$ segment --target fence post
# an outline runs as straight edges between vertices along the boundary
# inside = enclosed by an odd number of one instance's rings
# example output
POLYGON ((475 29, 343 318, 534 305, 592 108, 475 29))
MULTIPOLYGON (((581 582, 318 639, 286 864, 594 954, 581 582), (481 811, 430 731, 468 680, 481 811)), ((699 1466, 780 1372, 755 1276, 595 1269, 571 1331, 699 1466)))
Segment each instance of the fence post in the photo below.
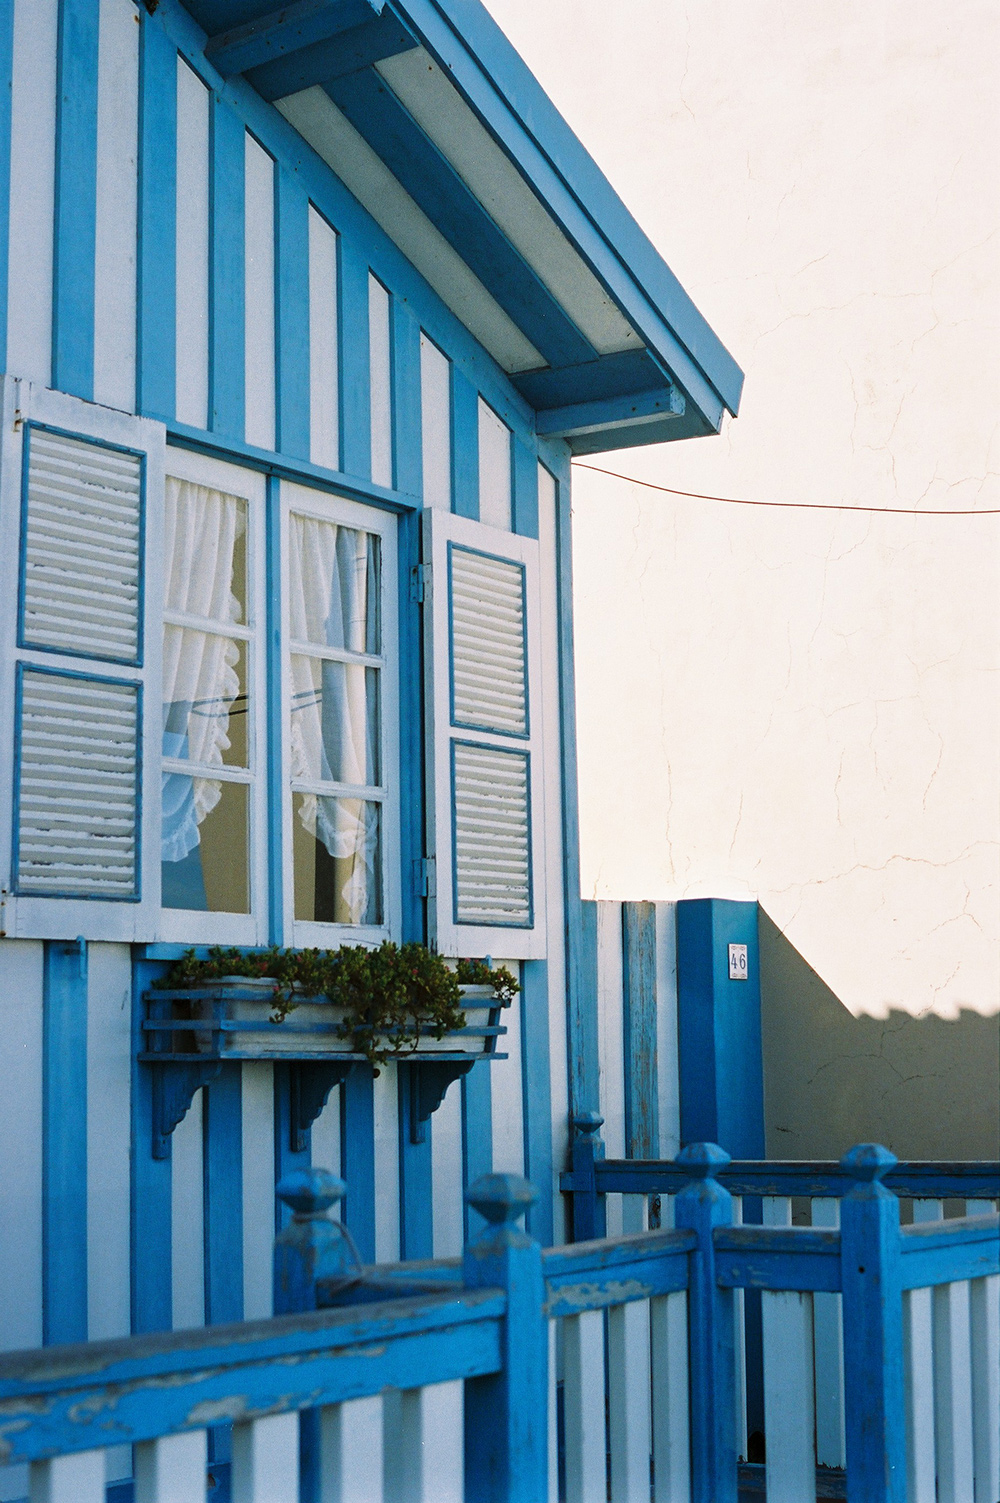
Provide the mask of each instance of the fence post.
POLYGON ((310 1311, 318 1308, 317 1280, 350 1283, 361 1271, 340 1224, 327 1215, 328 1208, 345 1195, 347 1187, 343 1181, 324 1169, 314 1167, 291 1171, 281 1179, 276 1189, 277 1197, 292 1209, 293 1217, 275 1239, 273 1254, 274 1314, 310 1311))
POLYGON ((499 1373, 465 1380, 465 1503, 548 1503, 548 1323, 540 1246, 515 1225, 537 1198, 537 1192, 524 1178, 506 1173, 480 1176, 467 1193, 468 1202, 489 1224, 478 1239, 464 1248, 463 1275, 466 1288, 502 1288, 508 1301, 501 1332, 502 1369, 499 1373))
POLYGON ((594 1164, 605 1157, 605 1147, 598 1131, 604 1120, 598 1112, 591 1111, 579 1114, 573 1118, 572 1167, 574 1186, 572 1205, 572 1236, 574 1242, 606 1237, 606 1197, 597 1191, 594 1164))
POLYGON ((848 1503, 905 1503, 907 1489, 904 1404, 901 1262, 898 1198, 879 1181, 898 1162, 892 1153, 877 1144, 859 1144, 846 1153, 840 1163, 855 1183, 841 1201, 840 1215, 847 1489, 848 1503))
POLYGON ((675 1227, 693 1230, 699 1243, 689 1258, 689 1363, 691 1467, 691 1503, 737 1503, 737 1463, 735 1439, 735 1366, 733 1290, 717 1286, 713 1230, 732 1223, 731 1195, 714 1177, 731 1157, 714 1143, 690 1144, 674 1160, 691 1175, 675 1198, 675 1227))

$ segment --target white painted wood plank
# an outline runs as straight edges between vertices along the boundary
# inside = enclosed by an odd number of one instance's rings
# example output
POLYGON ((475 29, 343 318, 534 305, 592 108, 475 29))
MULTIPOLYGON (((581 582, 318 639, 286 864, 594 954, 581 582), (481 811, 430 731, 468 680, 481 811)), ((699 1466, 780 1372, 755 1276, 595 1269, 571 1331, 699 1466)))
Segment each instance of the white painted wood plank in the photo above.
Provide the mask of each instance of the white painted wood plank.
POLYGON ((906 1415, 907 1463, 907 1503, 936 1503, 936 1478, 934 1432, 934 1397, 932 1323, 932 1289, 911 1290, 903 1295, 904 1373, 906 1415))
POLYGON ((273 1068, 270 1062, 243 1062, 242 1069, 242 1145, 244 1307, 245 1319, 269 1318, 273 1311, 272 1246, 275 1233, 273 1068))
POLYGON ((604 1317, 602 1311, 589 1311, 580 1315, 568 1317, 562 1322, 563 1333, 566 1498, 567 1503, 606 1503, 604 1317))
POLYGON ((673 1159, 680 1150, 679 1101, 679 1060, 677 1004, 676 925, 676 904, 672 902, 657 902, 655 908, 657 1010, 657 1069, 660 1158, 673 1159))
POLYGON ((6 939, 0 945, 0 1026, 4 1043, 0 1055, 0 1099, 8 1106, 0 1115, 0 1162, 3 1166, 3 1193, 0 1197, 0 1349, 23 1349, 42 1345, 41 1279, 42 1007, 43 945, 37 941, 6 939))
MULTIPOLYGON (((341 1173, 340 1087, 333 1087, 322 1110, 313 1123, 311 1131, 311 1162, 313 1166, 324 1168, 339 1177, 341 1173)), ((332 1209, 335 1216, 341 1214, 336 1206, 332 1209)))
POLYGON ((687 1292, 678 1292, 650 1300, 651 1342, 652 1437, 654 1464, 654 1503, 688 1503, 690 1492, 690 1456, 688 1388, 687 1292))
MULTIPOLYGON (((600 1074, 600 1111, 605 1120, 601 1131, 608 1159, 625 1157, 624 1102, 623 978, 623 955, 621 903, 602 901, 597 904, 597 998, 601 1069, 600 1074)), ((620 1195, 607 1195, 607 1235, 616 1236, 622 1233, 622 1204, 620 1195)))
POLYGON ((103 1450, 92 1450, 30 1464, 30 1503, 105 1503, 105 1463, 103 1450))
POLYGON ((383 1466, 385 1503, 461 1503, 463 1491, 463 1455, 462 1446, 464 1411, 463 1386, 461 1382, 450 1382, 413 1390, 391 1391, 383 1397, 383 1466))
MULTIPOLYGON (((745 1306, 744 1289, 734 1289, 733 1309, 734 1313, 735 1404, 736 1432, 736 1448, 738 1457, 747 1458, 748 1443, 746 1361, 745 1340, 745 1306)), ((742 1224, 742 1198, 734 1196, 732 1202, 732 1217, 734 1225, 742 1224)))
POLYGON ((310 454, 313 463, 339 470, 338 364, 337 329, 337 236, 327 222, 310 204, 309 211, 310 425, 310 454))
POLYGON ((970 1306, 972 1358, 974 1463, 975 1477, 975 1503, 994 1503, 1000 1496, 1000 1275, 972 1281, 970 1288, 970 1306))
POLYGON ((172 1195, 171 1218, 171 1251, 173 1328, 180 1329, 204 1324, 204 1251, 203 1094, 200 1090, 195 1093, 190 1109, 172 1133, 171 1168, 172 1195))
POLYGON ((209 91, 179 55, 177 67, 176 259, 176 419, 199 428, 207 428, 208 396, 209 243, 209 91))
POLYGON ((299 1503, 299 1422, 297 1412, 269 1416, 232 1426, 232 1446, 231 1503, 299 1503))
POLYGON ((135 8, 131 0, 100 0, 99 29, 95 279, 94 401, 106 405, 134 412, 136 377, 136 258, 138 55, 139 27, 135 22, 135 8))
POLYGON ((142 1443, 135 1447, 135 1503, 204 1503, 207 1491, 207 1435, 205 1431, 191 1431, 142 1443))
POLYGON ((972 1377, 969 1282, 963 1281, 935 1287, 933 1293, 934 1396, 938 1503, 973 1503, 974 1495, 972 1403, 972 1377))
POLYGON ((370 434, 371 454, 371 479, 377 484, 391 488, 393 481, 392 398, 390 325, 390 301, 388 292, 374 276, 369 275, 370 434))
MULTIPOLYGON (((499 1040, 498 1049, 509 1057, 491 1066, 492 1159, 494 1172, 506 1172, 524 1176, 525 1171, 524 1154, 524 1123, 521 1054, 521 1026, 520 1009, 517 1001, 501 1014, 501 1021, 509 1032, 499 1040)), ((516 977, 519 973, 519 962, 511 960, 497 959, 496 964, 510 969, 516 977)))
POLYGON ((450 511, 451 504, 451 363, 422 331, 420 337, 423 505, 450 511))
POLYGON ((439 1109, 433 1114, 431 1141, 432 1173, 432 1220, 433 1252, 435 1257, 448 1257, 460 1255, 463 1247, 463 1212, 461 1086, 456 1083, 449 1087, 439 1109))
POLYGON ((251 136, 246 134, 245 159, 245 435, 247 443, 273 450, 275 438, 275 319, 274 296, 274 161, 251 136))
MULTIPOLYGON (((815 1495, 813 1310, 811 1294, 794 1291, 762 1291, 762 1320, 766 1457, 767 1503, 798 1503, 815 1495)), ((792 1226, 791 1200, 786 1197, 764 1197, 762 1222, 766 1226, 792 1226)))
POLYGON ((397 1064, 390 1062, 380 1067, 380 1072, 374 1081, 375 1182, 378 1189, 375 1207, 375 1234, 376 1260, 381 1263, 398 1261, 400 1240, 399 1217, 398 1093, 397 1064))
POLYGON ((325 1407, 320 1412, 320 1503, 383 1503, 383 1402, 380 1394, 325 1407))
POLYGON ((614 1503, 648 1503, 650 1492, 651 1421, 650 1408, 650 1302, 640 1300, 613 1307, 608 1311, 608 1364, 609 1432, 611 1467, 611 1496, 614 1503))
POLYGON ((511 431, 480 397, 478 404, 479 474, 479 520, 485 524, 503 530, 510 530, 512 525, 511 488, 511 431))
POLYGON ((12 190, 10 196, 7 361, 8 373, 50 386, 51 370, 53 248, 58 0, 18 0, 14 7, 10 166, 12 190))
MULTIPOLYGON (((846 1461, 845 1440, 842 1317, 841 1297, 839 1293, 813 1293, 813 1310, 816 1422, 816 1458, 819 1465, 843 1467, 846 1461)), ((835 1198, 816 1198, 811 1201, 811 1218, 813 1226, 835 1228, 839 1226, 839 1201, 835 1198)))

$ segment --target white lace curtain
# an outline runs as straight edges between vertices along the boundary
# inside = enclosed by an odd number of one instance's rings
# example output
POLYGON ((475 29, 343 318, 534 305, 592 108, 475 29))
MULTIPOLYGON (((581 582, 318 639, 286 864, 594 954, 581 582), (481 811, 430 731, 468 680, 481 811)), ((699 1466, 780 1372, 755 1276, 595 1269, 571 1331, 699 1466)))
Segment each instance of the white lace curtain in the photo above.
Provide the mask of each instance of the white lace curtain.
MULTIPOLYGON (((225 751, 230 748, 229 714, 241 688, 236 668, 241 648, 235 639, 225 636, 226 625, 240 621, 241 603, 232 590, 236 543, 246 527, 245 502, 213 488, 167 477, 164 526, 165 610, 218 623, 218 633, 167 623, 163 632, 163 755, 211 767, 223 765, 225 751)), ((222 792, 219 780, 166 772, 163 781, 162 860, 175 863, 189 854, 199 843, 198 827, 218 803, 222 792)))
MULTIPOLYGON (((378 736, 377 671, 361 665, 296 653, 296 642, 358 653, 377 652, 377 571, 376 540, 364 532, 292 513, 289 532, 289 613, 291 642, 291 754, 293 782, 333 782, 364 787, 378 782, 378 736)), ((304 828, 321 842, 334 862, 339 922, 364 923, 371 906, 377 860, 378 805, 355 798, 304 792, 299 796, 298 816, 304 828)))

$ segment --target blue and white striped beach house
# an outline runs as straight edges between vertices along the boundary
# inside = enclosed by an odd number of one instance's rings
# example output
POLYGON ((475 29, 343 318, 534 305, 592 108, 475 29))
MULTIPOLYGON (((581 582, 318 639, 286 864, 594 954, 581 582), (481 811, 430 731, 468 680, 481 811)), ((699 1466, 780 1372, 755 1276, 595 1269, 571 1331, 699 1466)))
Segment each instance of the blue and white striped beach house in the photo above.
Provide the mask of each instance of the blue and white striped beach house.
MULTIPOLYGON (((776 1230, 749 1273, 720 1206, 771 1181, 726 1179, 717 1148, 647 1181, 612 1178, 625 1159, 668 1160, 685 1140, 714 1139, 742 1159, 763 1159, 754 904, 618 905, 610 915, 579 899, 569 464, 574 456, 715 434, 740 401, 741 372, 478 0, 0 0, 0 1350, 0 1500, 161 1503, 397 1500, 640 1499, 678 1500, 735 1499, 737 1455, 750 1467, 762 1290, 846 1291, 856 1247, 893 1248, 877 1154, 780 1195, 858 1195, 862 1230, 776 1230), (321 998, 271 1022, 274 991, 246 976, 201 988, 163 980, 186 952, 376 948, 388 940, 511 971, 520 990, 502 999, 476 971, 461 1032, 423 1038, 415 1054, 374 1061, 331 1024, 321 998), (426 1263, 403 1300, 302 1313, 272 1272, 275 1235, 310 1238, 334 1194, 320 1167, 346 1182, 341 1212, 362 1264, 426 1263), (676 956, 705 1008, 690 1007, 686 1109, 679 1085, 676 956), (206 1330, 227 1323, 243 1385, 237 1398, 206 1330), (733 1367, 731 1315, 746 1285, 747 1363, 733 1367), (587 1263, 567 1242, 615 1233, 587 1263), (716 1284, 692 1272, 701 1253, 719 1262, 716 1284), (796 1271, 788 1239, 812 1238, 796 1271)), ((782 1292, 771 1373, 795 1387, 823 1333, 782 1292)), ((812 1409, 783 1452, 769 1429, 768 1460, 813 1478, 812 1409)), ((991 1273, 987 1232, 953 1250, 952 1281, 991 1273)), ((847 1385, 875 1350, 872 1324, 843 1338, 847 1385)), ((976 1414, 990 1414, 996 1388, 973 1341, 976 1414)), ((873 1464, 847 1414, 846 1450, 860 1487, 873 1464)), ((820 1458, 843 1476, 843 1381, 839 1428, 820 1458)), ((983 1478, 997 1450, 976 1420, 983 1478)))

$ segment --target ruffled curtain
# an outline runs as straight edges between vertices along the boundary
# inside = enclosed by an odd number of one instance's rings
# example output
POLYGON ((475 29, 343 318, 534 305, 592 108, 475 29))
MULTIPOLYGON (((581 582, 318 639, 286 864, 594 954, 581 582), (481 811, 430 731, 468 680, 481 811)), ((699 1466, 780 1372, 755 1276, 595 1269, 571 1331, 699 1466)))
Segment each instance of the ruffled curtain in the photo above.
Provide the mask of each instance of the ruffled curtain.
MULTIPOLYGON (((219 634, 170 624, 164 626, 163 659, 163 755, 209 766, 223 766, 223 753, 230 748, 229 714, 240 687, 236 667, 241 649, 237 641, 224 635, 225 624, 239 622, 242 608, 232 588, 236 541, 245 529, 244 502, 212 488, 168 477, 166 481, 164 532, 165 610, 218 621, 219 634)), ((175 863, 188 855, 199 843, 198 827, 221 799, 221 783, 216 780, 167 772, 163 777, 162 860, 175 863)))
MULTIPOLYGON (((377 562, 375 540, 363 532, 293 513, 290 518, 289 607, 291 641, 362 653, 377 651, 377 562)), ((371 785, 378 781, 378 739, 377 670, 296 654, 293 644, 291 659, 291 757, 293 781, 371 785)), ((352 923, 368 922, 378 851, 378 806, 358 799, 299 794, 298 817, 308 833, 319 839, 335 863, 338 921, 352 923)))

